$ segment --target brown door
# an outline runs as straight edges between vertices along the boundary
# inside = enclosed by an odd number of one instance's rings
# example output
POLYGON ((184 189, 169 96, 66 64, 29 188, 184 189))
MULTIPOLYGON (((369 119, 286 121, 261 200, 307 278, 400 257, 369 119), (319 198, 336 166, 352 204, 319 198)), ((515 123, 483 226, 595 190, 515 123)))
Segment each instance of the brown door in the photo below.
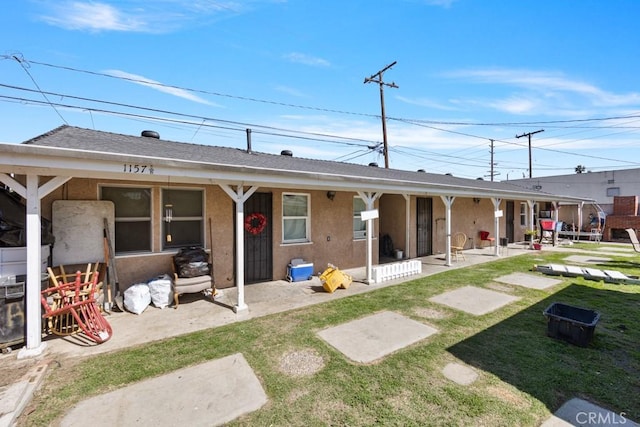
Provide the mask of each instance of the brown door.
POLYGON ((244 225, 244 268, 245 282, 246 284, 272 280, 272 219, 272 193, 255 193, 245 202, 244 211, 245 218, 244 225))
POLYGON ((432 255, 432 198, 417 198, 417 213, 416 217, 417 221, 417 257, 432 255))

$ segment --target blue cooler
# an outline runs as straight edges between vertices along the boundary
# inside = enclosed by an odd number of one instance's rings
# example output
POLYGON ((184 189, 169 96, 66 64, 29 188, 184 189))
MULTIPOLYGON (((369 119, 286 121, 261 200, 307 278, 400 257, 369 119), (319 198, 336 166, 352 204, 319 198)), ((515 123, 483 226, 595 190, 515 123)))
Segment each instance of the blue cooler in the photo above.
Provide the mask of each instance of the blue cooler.
POLYGON ((306 263, 300 259, 294 259, 288 264, 287 271, 287 280, 291 282, 295 282, 309 280, 313 277, 313 263, 306 263))

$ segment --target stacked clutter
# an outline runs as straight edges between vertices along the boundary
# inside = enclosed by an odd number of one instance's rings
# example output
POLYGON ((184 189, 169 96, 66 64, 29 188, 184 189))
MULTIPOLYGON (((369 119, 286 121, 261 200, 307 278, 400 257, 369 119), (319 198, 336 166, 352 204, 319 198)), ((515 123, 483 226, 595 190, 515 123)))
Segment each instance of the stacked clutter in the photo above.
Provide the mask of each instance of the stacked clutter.
POLYGON ((328 264, 328 267, 319 277, 322 283, 324 290, 329 293, 333 293, 338 287, 345 289, 349 287, 352 282, 352 277, 345 273, 339 270, 338 268, 331 264, 328 264))

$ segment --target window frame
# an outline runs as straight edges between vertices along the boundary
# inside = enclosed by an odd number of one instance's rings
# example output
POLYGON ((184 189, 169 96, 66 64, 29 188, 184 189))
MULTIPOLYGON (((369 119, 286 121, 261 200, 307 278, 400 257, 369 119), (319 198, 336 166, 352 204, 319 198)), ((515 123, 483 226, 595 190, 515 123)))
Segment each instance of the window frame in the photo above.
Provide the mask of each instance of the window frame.
POLYGON ((309 243, 311 240, 310 232, 311 214, 311 197, 310 193, 284 192, 283 191, 281 204, 282 210, 282 240, 283 244, 290 244, 309 243), (288 196, 304 196, 306 199, 306 216, 285 216, 285 201, 288 196), (303 218, 305 221, 305 238, 290 239, 286 239, 285 234, 286 227, 284 223, 288 220, 298 220, 303 218))
POLYGON ((104 201, 112 201, 115 207, 116 202, 113 201, 104 197, 104 189, 123 190, 144 190, 149 192, 149 216, 145 217, 139 216, 135 217, 131 216, 131 217, 124 216, 120 217, 115 213, 118 210, 116 206, 114 214, 115 228, 117 229, 119 223, 125 223, 129 224, 136 223, 148 222, 148 230, 149 238, 148 245, 145 249, 141 249, 121 251, 117 251, 117 233, 115 229, 113 234, 116 234, 116 238, 113 244, 115 255, 125 255, 147 253, 152 253, 153 251, 154 236, 153 232, 154 228, 154 215, 153 211, 154 201, 154 192, 152 186, 108 184, 101 184, 98 186, 99 194, 99 200, 104 201))
POLYGON ((520 225, 526 227, 528 227, 528 203, 526 202, 521 202, 520 205, 520 225))
MULTIPOLYGON (((160 229, 160 234, 162 251, 175 251, 175 250, 185 246, 200 246, 205 247, 205 206, 206 202, 205 195, 205 190, 202 188, 188 187, 164 187, 160 188, 160 220, 161 224, 160 229), (173 212, 171 222, 192 221, 198 220, 200 224, 200 241, 196 242, 180 244, 167 244, 166 213, 165 191, 180 192, 200 192, 200 198, 201 216, 187 216, 181 217, 175 215, 175 209, 173 212)), ((172 200, 166 200, 169 202, 172 200)))
POLYGON ((353 230, 352 229, 353 235, 353 240, 363 240, 367 238, 366 221, 361 220, 361 212, 367 210, 367 206, 365 201, 359 196, 353 196, 353 207, 352 205, 353 212, 353 220, 352 224, 353 230), (358 220, 364 225, 364 230, 355 230, 355 221, 358 220), (360 200, 363 205, 363 210, 356 212, 356 205, 355 207, 356 200, 360 200))

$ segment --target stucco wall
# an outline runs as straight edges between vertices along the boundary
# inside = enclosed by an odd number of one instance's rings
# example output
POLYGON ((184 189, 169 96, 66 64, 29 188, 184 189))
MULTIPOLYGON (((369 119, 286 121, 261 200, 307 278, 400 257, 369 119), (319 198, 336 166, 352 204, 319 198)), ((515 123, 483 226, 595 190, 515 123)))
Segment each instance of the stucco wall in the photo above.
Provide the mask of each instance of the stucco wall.
MULTIPOLYGON (((116 265, 121 291, 136 283, 145 282, 155 277, 165 274, 172 274, 171 259, 176 250, 162 251, 162 244, 160 240, 162 224, 160 220, 162 214, 161 199, 161 190, 164 186, 153 183, 139 182, 131 184, 118 181, 83 179, 73 179, 54 191, 42 201, 42 216, 51 217, 51 207, 54 200, 98 200, 99 192, 99 185, 122 185, 152 188, 152 201, 153 205, 152 224, 153 233, 152 240, 152 253, 124 255, 117 255, 116 260, 116 265)), ((204 242, 207 249, 213 248, 211 258, 216 286, 222 288, 234 285, 233 255, 233 205, 231 199, 217 186, 189 186, 177 185, 172 188, 191 188, 204 189, 205 193, 204 213, 205 217, 205 229, 204 242), (214 233, 209 235, 209 219, 214 233)))
POLYGON ((405 227, 406 219, 406 203, 405 198, 401 195, 381 195, 379 203, 379 217, 380 235, 388 234, 391 238, 395 249, 404 251, 406 239, 405 227))
MULTIPOLYGON (((302 244, 282 244, 282 190, 262 188, 258 191, 271 193, 273 197, 273 279, 285 279, 287 271, 287 266, 292 258, 301 258, 314 263, 315 273, 323 272, 329 262, 343 269, 365 265, 366 259, 366 240, 354 240, 352 226, 354 193, 338 192, 333 200, 328 199, 325 191, 300 191, 310 195, 311 217, 311 242, 302 244)), ((167 186, 154 183, 138 182, 131 184, 118 181, 83 179, 74 179, 49 194, 42 202, 42 214, 50 218, 52 201, 57 200, 98 200, 100 185, 119 185, 151 187, 153 208, 152 221, 153 234, 152 253, 120 255, 116 256, 116 264, 121 291, 136 283, 147 281, 162 274, 171 274, 171 258, 176 250, 162 251, 161 233, 162 223, 161 189, 167 186)), ((218 185, 200 186, 190 186, 173 184, 171 188, 196 188, 205 190, 205 247, 211 250, 215 284, 220 289, 235 286, 234 247, 234 206, 231 199, 218 185), (214 232, 209 235, 209 224, 214 232)), ((373 240, 373 262, 378 263, 377 221, 374 221, 373 240)))
MULTIPOLYGON (((310 195, 311 217, 311 242, 298 244, 282 244, 282 190, 273 190, 273 269, 274 279, 282 279, 286 277, 287 266, 293 258, 302 258, 308 262, 314 262, 314 273, 323 272, 330 263, 341 269, 353 268, 364 265, 366 261, 366 239, 353 240, 353 199, 356 194, 349 192, 337 192, 333 200, 328 199, 326 191, 300 191, 310 195)), ((374 221, 373 242, 373 262, 377 264, 378 256, 377 221, 374 221)))
MULTIPOLYGON (((289 262, 294 258, 302 258, 306 261, 314 263, 314 273, 321 273, 330 262, 342 269, 364 266, 366 262, 366 239, 354 240, 353 235, 353 192, 337 192, 333 200, 329 199, 326 191, 297 191, 310 195, 311 219, 310 242, 301 244, 282 244, 282 189, 260 188, 259 192, 272 194, 273 270, 273 280, 285 279, 289 262)), ((232 199, 217 185, 193 186, 173 184, 171 188, 196 188, 205 190, 205 248, 211 249, 215 283, 218 288, 235 287, 234 246, 234 211, 232 199), (209 235, 209 222, 212 226, 213 234, 209 235)), ((152 188, 153 199, 153 232, 152 253, 117 256, 116 263, 122 290, 135 283, 148 280, 162 274, 171 272, 170 262, 175 250, 163 252, 160 239, 162 223, 161 189, 167 185, 155 183, 135 182, 133 186, 148 186, 152 188)), ((469 238, 466 248, 480 245, 479 230, 488 230, 493 237, 505 236, 505 218, 500 219, 500 236, 494 236, 494 214, 492 200, 457 197, 452 208, 451 232, 464 232, 469 238)), ((373 240, 373 264, 378 263, 379 233, 389 233, 392 237, 395 248, 405 250, 406 203, 404 196, 387 194, 377 200, 375 206, 380 211, 380 219, 374 221, 373 240)), ((99 185, 131 185, 121 181, 82 179, 73 179, 47 196, 42 203, 42 214, 50 217, 52 201, 60 199, 73 200, 98 200, 99 185)), ((432 224, 432 253, 444 253, 446 248, 445 209, 444 203, 440 197, 433 197, 432 224)), ((409 251, 405 256, 416 257, 416 197, 411 195, 409 210, 409 251)), ((526 226, 520 226, 519 201, 515 201, 514 232, 517 241, 523 237, 526 226)), ((504 210, 504 200, 499 208, 504 210)))

